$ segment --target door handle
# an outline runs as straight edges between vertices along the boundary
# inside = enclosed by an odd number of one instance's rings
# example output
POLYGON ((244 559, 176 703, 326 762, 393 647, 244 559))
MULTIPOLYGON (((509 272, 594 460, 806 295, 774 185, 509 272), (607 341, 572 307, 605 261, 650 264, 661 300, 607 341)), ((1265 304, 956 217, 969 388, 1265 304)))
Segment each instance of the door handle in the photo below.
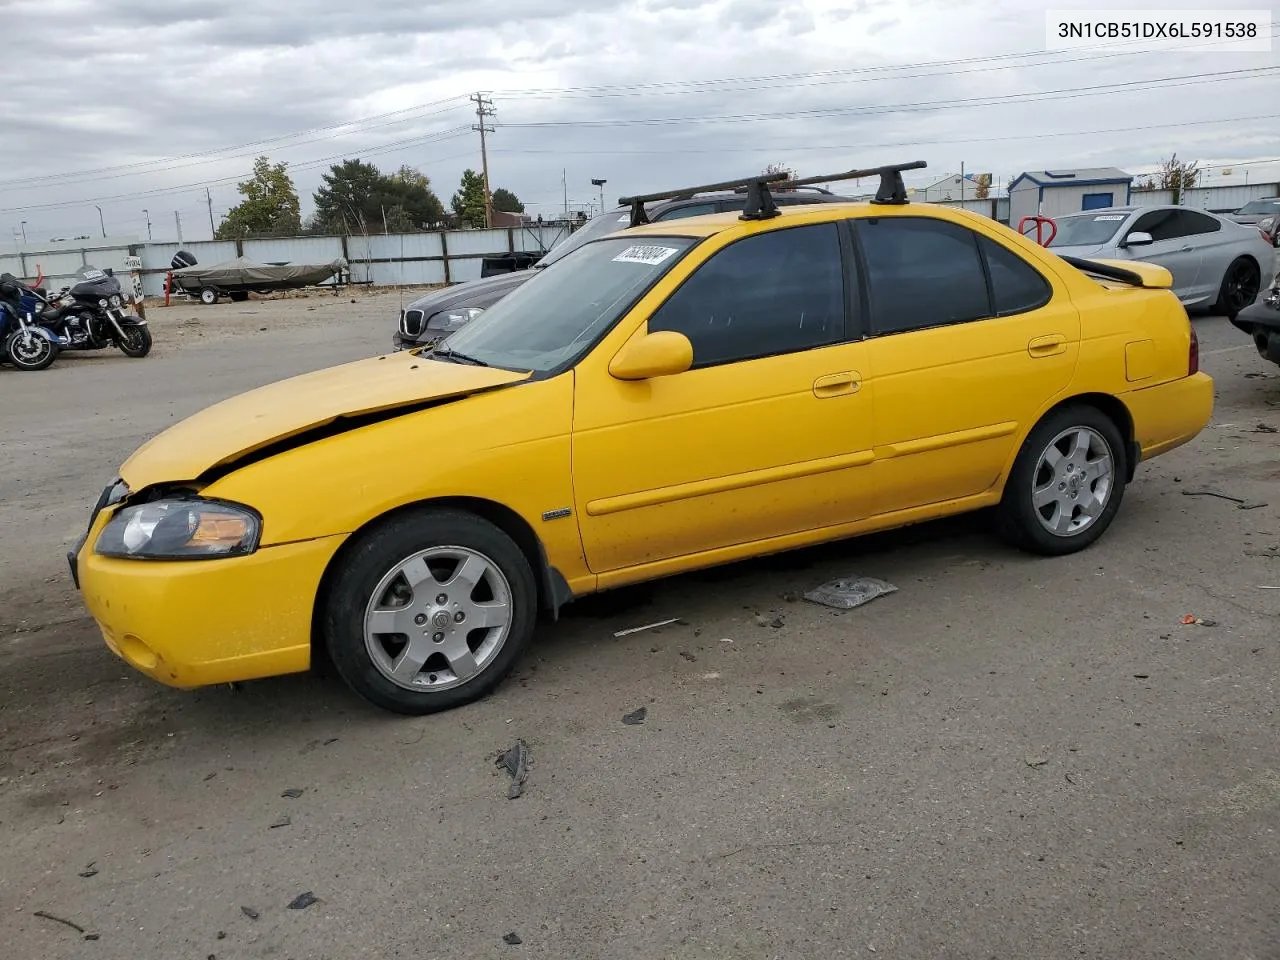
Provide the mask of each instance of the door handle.
POLYGON ((1057 334, 1033 338, 1028 344, 1027 349, 1029 355, 1034 358, 1043 358, 1058 355, 1065 352, 1067 339, 1064 335, 1057 334))
POLYGON ((813 395, 820 399, 830 398, 855 393, 860 387, 860 374, 851 371, 821 376, 813 382, 813 395))
POLYGON ((1189 246, 1184 246, 1180 248, 1180 252, 1192 252, 1193 247, 1188 245, 1189 246))

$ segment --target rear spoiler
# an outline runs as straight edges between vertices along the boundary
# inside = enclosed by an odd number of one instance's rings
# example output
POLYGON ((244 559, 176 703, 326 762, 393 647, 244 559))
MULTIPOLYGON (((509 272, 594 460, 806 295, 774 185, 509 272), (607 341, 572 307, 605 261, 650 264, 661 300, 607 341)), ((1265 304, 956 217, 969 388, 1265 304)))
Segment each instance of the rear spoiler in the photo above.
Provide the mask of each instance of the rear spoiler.
POLYGON ((1135 261, 1091 260, 1067 256, 1060 256, 1065 262, 1087 274, 1128 284, 1132 286, 1153 289, 1167 289, 1172 287, 1172 274, 1165 268, 1154 264, 1135 261))

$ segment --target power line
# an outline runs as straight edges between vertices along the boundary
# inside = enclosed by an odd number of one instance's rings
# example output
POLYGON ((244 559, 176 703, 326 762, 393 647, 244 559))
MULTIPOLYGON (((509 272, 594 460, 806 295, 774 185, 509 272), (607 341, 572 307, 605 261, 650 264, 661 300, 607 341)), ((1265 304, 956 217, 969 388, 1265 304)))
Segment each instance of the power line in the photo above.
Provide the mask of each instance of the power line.
POLYGON ((965 138, 942 139, 930 137, 918 140, 871 143, 814 145, 812 141, 783 143, 777 142, 758 143, 750 146, 719 146, 712 148, 687 148, 673 147, 649 150, 584 150, 499 148, 495 153, 512 154, 546 154, 583 156, 596 155, 606 156, 687 154, 750 153, 771 150, 802 151, 860 150, 937 144, 944 145, 980 142, 1000 142, 1075 136, 1089 136, 1118 133, 1125 133, 1205 125, 1248 122, 1280 119, 1280 114, 1227 118, 1218 118, 1105 129, 1031 133, 1000 136, 981 134, 965 138))
POLYGON ((1182 86, 1195 83, 1220 82, 1272 74, 1280 67, 1264 67, 1121 82, 1015 94, 879 105, 823 108, 811 110, 729 115, 661 118, 628 118, 593 120, 549 121, 498 124, 500 127, 525 129, 565 127, 643 126, 695 123, 806 119, 850 115, 865 116, 889 113, 949 110, 1094 96, 1118 92, 1182 86))

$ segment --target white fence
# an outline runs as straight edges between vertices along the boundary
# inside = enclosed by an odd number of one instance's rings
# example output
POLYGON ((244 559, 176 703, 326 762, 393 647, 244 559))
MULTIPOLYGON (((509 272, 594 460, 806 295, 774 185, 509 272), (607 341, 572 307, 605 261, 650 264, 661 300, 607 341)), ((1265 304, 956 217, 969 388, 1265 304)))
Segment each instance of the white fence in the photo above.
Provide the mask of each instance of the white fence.
POLYGON ((325 263, 341 257, 347 259, 349 282, 376 285, 455 283, 479 278, 483 258, 519 252, 543 253, 570 231, 563 222, 519 227, 395 235, 291 237, 234 241, 202 241, 186 243, 130 243, 118 240, 90 241, 69 249, 65 242, 53 248, 27 247, 14 254, 0 255, 0 270, 28 280, 42 275, 51 290, 70 282, 84 265, 111 269, 124 277, 127 256, 141 257, 143 286, 146 296, 163 297, 165 276, 178 249, 189 251, 199 263, 211 265, 241 256, 264 263, 325 263))
MULTIPOLYGON (((1193 188, 1185 192, 1181 205, 1221 213, 1233 212, 1253 200, 1268 197, 1280 196, 1280 184, 1275 183, 1193 188)), ((1172 190, 1135 190, 1131 192, 1130 203, 1141 206, 1160 206, 1174 203, 1172 190)))

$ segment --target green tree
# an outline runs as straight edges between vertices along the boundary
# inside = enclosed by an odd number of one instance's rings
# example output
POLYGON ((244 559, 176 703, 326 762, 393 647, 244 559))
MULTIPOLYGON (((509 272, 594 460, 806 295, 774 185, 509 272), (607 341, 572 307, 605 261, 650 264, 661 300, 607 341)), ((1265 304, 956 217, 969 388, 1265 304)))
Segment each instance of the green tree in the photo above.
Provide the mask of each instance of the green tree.
POLYGON ((407 232, 432 228, 444 219, 444 208, 438 197, 431 191, 429 179, 414 168, 403 166, 393 174, 385 174, 372 164, 354 159, 333 165, 322 177, 323 184, 314 195, 316 210, 313 228, 319 231, 407 232))
POLYGON ((283 162, 272 165, 266 156, 260 156, 255 161, 251 178, 238 184, 237 190, 245 199, 229 212, 214 234, 216 239, 236 239, 250 237, 295 235, 300 232, 301 227, 299 198, 291 178, 287 172, 287 164, 283 162))
POLYGON ((1160 185, 1162 189, 1170 190, 1172 194, 1171 200, 1174 205, 1181 204, 1184 192, 1196 186, 1199 180, 1201 172, 1198 168, 1198 161, 1179 161, 1175 152, 1171 158, 1160 162, 1159 169, 1160 185))
POLYGON ((525 207, 515 194, 505 188, 500 187, 492 192, 492 205, 495 210, 511 213, 525 213, 525 207))
POLYGON ((468 168, 463 172, 459 190, 451 198, 451 207, 455 216, 461 223, 480 228, 485 227, 485 195, 483 177, 475 171, 468 168))

